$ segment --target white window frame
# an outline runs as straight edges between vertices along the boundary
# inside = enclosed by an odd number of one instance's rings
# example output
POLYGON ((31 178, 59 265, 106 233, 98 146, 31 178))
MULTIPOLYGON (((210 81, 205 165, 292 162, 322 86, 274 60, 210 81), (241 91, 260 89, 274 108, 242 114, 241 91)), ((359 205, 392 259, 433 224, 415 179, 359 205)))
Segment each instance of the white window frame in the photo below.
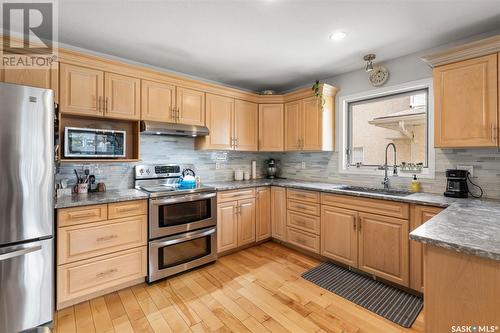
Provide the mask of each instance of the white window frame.
MULTIPOLYGON (((433 93, 432 78, 413 81, 402 84, 371 90, 367 92, 358 93, 340 97, 339 104, 341 111, 339 115, 339 127, 340 131, 339 136, 339 173, 344 174, 373 175, 384 175, 384 171, 373 167, 347 167, 347 159, 346 152, 348 141, 347 137, 348 133, 348 108, 350 103, 391 95, 408 92, 416 90, 427 89, 428 92, 427 123, 428 167, 417 173, 417 177, 431 179, 435 179, 435 160, 434 137, 434 97, 433 93)), ((411 178, 414 173, 408 172, 398 172, 398 177, 411 178)))

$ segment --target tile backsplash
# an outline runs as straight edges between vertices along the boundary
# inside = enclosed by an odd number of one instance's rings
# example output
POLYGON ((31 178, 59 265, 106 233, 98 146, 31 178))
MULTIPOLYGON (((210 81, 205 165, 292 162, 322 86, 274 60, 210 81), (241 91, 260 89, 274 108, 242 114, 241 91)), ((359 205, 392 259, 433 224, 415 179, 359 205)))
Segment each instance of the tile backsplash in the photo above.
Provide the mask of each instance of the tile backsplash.
MULTIPOLYGON (((339 154, 334 152, 304 153, 259 153, 223 151, 199 151, 194 149, 194 138, 147 135, 141 135, 141 153, 142 163, 108 163, 62 164, 57 168, 56 181, 67 178, 69 184, 75 184, 74 167, 81 173, 84 168, 88 168, 92 174, 96 174, 96 180, 105 182, 108 189, 119 189, 134 188, 134 168, 135 164, 158 163, 175 163, 192 165, 196 173, 201 176, 203 182, 232 180, 234 169, 240 169, 250 172, 251 160, 257 161, 257 173, 259 178, 264 177, 266 170, 266 161, 271 157, 277 159, 281 176, 286 178, 366 186, 379 187, 382 179, 379 175, 373 176, 342 174, 338 173, 338 160, 339 154), (302 169, 303 160, 306 168, 302 169), (216 163, 220 166, 216 170, 216 163)), ((420 179, 423 191, 434 193, 443 193, 446 183, 445 170, 460 165, 474 165, 474 176, 473 181, 478 183, 483 188, 485 197, 500 199, 500 151, 496 149, 452 149, 446 150, 436 149, 436 175, 434 179, 420 179)), ((391 186, 398 189, 408 188, 412 178, 391 177, 391 186)))
POLYGON ((270 158, 270 154, 260 153, 224 151, 199 151, 194 148, 194 138, 152 135, 141 135, 141 162, 135 163, 80 163, 76 164, 64 163, 57 167, 56 182, 66 178, 71 186, 77 181, 72 169, 76 169, 79 173, 83 173, 83 169, 88 168, 91 174, 95 174, 97 182, 104 181, 108 189, 125 189, 134 187, 134 165, 139 164, 149 164, 176 163, 191 166, 204 182, 233 180, 234 170, 239 169, 250 172, 251 166, 251 161, 255 160, 257 164, 257 174, 259 179, 265 175, 265 162, 270 158), (216 163, 220 166, 216 170, 216 163))

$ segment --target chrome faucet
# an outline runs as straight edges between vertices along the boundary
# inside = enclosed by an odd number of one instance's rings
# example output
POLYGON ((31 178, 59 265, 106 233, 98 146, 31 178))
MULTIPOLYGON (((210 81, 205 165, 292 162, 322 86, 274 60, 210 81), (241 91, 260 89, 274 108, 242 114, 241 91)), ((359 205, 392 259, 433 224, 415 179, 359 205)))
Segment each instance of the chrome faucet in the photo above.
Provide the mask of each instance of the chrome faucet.
POLYGON ((385 153, 385 164, 378 169, 383 169, 385 172, 385 176, 383 181, 382 182, 383 187, 384 185, 384 190, 388 190, 389 188, 388 166, 388 149, 391 145, 392 146, 394 151, 394 160, 393 171, 393 175, 397 175, 398 174, 397 167, 397 152, 396 147, 394 143, 390 143, 386 146, 385 153))

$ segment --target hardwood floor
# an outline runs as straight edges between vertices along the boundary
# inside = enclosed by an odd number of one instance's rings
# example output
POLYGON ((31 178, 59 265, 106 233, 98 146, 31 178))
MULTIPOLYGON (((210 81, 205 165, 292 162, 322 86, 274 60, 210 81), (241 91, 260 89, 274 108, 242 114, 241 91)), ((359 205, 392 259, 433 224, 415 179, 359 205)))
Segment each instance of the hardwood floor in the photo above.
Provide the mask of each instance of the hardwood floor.
POLYGON ((149 285, 141 284, 58 311, 55 320, 54 331, 58 333, 78 333, 179 332, 310 332, 381 333, 424 332, 422 311, 411 329, 405 329, 366 310, 301 278, 300 274, 318 264, 317 260, 272 242, 268 242, 259 246, 247 249, 221 258, 214 264, 149 285))

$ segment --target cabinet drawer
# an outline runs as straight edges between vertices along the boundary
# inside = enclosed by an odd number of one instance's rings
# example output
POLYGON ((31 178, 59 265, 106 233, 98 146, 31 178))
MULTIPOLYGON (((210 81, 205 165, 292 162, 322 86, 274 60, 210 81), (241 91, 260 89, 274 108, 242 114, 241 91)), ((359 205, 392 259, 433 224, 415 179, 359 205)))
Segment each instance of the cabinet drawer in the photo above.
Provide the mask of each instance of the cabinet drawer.
POLYGON ((405 219, 409 219, 409 204, 397 202, 394 201, 355 197, 343 195, 329 194, 321 193, 321 203, 324 205, 336 206, 337 207, 365 212, 381 215, 395 217, 405 219))
POLYGON ((147 262, 146 253, 146 246, 120 252, 114 254, 77 262, 60 266, 57 269, 57 304, 90 294, 111 288, 118 285, 146 276, 146 266, 147 262))
POLYGON ((302 231, 294 228, 288 227, 287 230, 287 238, 288 242, 292 244, 318 254, 320 253, 320 237, 317 235, 302 231))
POLYGON ((287 225, 301 230, 313 233, 319 235, 320 231, 320 217, 302 214, 296 213, 297 212, 287 211, 287 225))
POLYGON ((58 250, 58 265, 63 264, 123 250, 147 244, 147 215, 132 217, 94 223, 83 226, 79 225, 61 228, 58 228, 57 234, 58 250))
POLYGON ((130 201, 114 203, 110 203, 108 206, 108 218, 113 219, 147 214, 147 200, 137 200, 135 201, 130 201))
POLYGON ((93 222, 102 221, 107 219, 107 203, 102 205, 95 205, 79 207, 70 208, 58 209, 57 214, 57 224, 59 227, 75 225, 85 223, 93 222))
POLYGON ((287 189, 287 198, 289 199, 293 199, 301 201, 305 201, 315 203, 319 203, 320 201, 320 194, 319 192, 311 191, 299 190, 291 189, 287 189))
POLYGON ((255 188, 249 188, 247 189, 238 190, 232 191, 227 191, 219 192, 217 195, 217 202, 219 203, 238 200, 243 199, 254 198, 255 196, 255 188))
POLYGON ((318 216, 320 215, 320 205, 316 203, 313 203, 288 199, 287 203, 287 207, 289 210, 293 210, 301 213, 313 215, 318 216))

